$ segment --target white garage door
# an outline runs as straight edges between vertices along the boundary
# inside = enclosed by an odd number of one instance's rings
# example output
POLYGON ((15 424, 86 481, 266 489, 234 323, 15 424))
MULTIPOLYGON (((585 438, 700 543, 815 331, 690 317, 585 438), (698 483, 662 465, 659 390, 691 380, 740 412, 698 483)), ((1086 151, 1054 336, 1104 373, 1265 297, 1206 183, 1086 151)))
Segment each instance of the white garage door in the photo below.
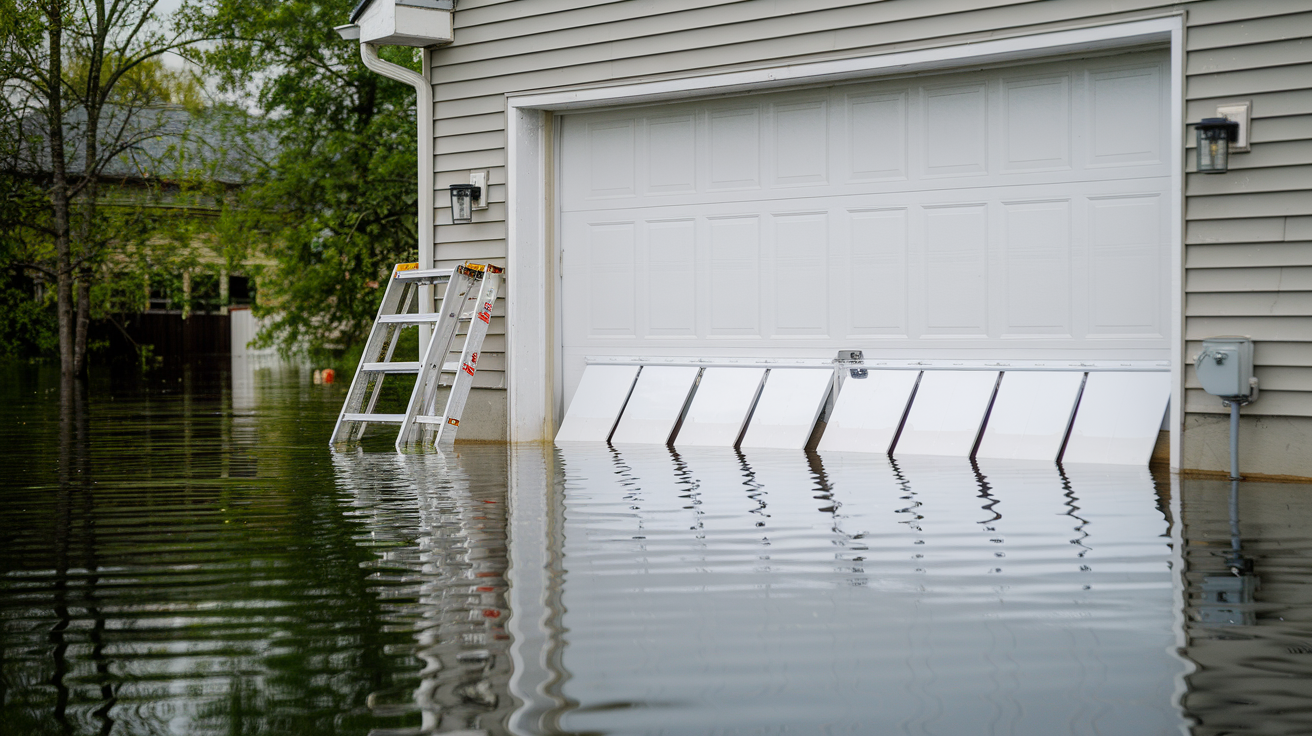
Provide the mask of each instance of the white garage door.
POLYGON ((563 116, 560 149, 561 338, 566 405, 589 355, 830 357, 840 348, 864 349, 867 358, 1164 360, 1169 358, 1169 75, 1165 54, 1147 53, 1111 57, 563 116))

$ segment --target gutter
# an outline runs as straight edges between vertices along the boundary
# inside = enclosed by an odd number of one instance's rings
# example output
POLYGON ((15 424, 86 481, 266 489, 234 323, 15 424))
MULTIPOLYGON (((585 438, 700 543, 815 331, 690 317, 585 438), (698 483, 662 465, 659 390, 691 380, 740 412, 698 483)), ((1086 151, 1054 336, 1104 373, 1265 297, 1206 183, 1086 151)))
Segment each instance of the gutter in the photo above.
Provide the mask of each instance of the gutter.
MULTIPOLYGON (((418 259, 423 269, 434 268, 434 234, 435 178, 433 152, 435 127, 433 114, 434 96, 432 86, 425 76, 380 58, 376 44, 360 42, 361 58, 367 68, 383 76, 411 85, 416 89, 418 182, 418 259)), ((421 48, 421 62, 424 69, 430 69, 430 50, 421 48)), ((432 305, 430 299, 421 302, 421 306, 432 305)))

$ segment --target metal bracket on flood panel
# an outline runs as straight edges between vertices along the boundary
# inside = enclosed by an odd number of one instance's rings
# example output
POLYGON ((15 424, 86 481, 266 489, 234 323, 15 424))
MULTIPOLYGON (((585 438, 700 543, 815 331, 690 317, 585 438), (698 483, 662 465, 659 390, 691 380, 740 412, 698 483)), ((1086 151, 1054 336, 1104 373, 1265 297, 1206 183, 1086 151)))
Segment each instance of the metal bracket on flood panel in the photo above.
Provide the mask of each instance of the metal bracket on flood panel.
MULTIPOLYGON (((856 363, 860 366, 864 365, 863 351, 859 350, 839 350, 835 362, 840 365, 847 363, 856 363)), ((864 379, 868 377, 868 370, 864 367, 853 367, 848 369, 850 377, 856 379, 864 379)))

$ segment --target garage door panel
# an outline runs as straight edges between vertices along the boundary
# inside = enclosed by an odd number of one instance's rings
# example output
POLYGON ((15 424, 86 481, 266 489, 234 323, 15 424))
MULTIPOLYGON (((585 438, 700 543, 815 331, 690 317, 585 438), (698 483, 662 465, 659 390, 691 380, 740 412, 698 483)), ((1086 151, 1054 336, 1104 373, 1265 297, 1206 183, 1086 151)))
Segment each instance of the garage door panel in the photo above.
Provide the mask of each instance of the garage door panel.
POLYGON ((697 138, 696 134, 697 116, 691 113, 671 116, 657 116, 647 120, 645 130, 645 162, 646 166, 642 180, 643 191, 649 195, 662 195, 682 193, 693 193, 697 191, 697 138))
POLYGON ((1143 63, 1092 62, 1092 69, 1075 62, 1019 68, 991 75, 945 75, 942 79, 963 81, 945 84, 931 80, 911 86, 904 81, 849 85, 802 93, 776 93, 726 101, 567 116, 561 146, 583 157, 564 166, 562 210, 633 207, 634 202, 686 205, 709 201, 785 200, 813 196, 820 185, 830 194, 863 194, 981 186, 980 177, 999 177, 986 186, 1058 184, 1070 181, 1072 168, 1086 181, 1169 176, 1165 65, 1149 54, 1143 63))
MULTIPOLYGON (((1143 191, 1137 181, 1134 195, 1111 196, 1127 187, 1126 182, 1079 182, 1056 186, 995 188, 803 199, 788 204, 829 204, 826 212, 772 212, 777 203, 704 203, 697 206, 641 208, 564 214, 562 234, 568 274, 593 281, 613 278, 618 264, 601 257, 595 267, 579 251, 596 228, 604 232, 636 221, 640 267, 630 285, 640 308, 634 333, 627 330, 619 315, 601 315, 603 331, 565 327, 566 339, 594 339, 599 348, 623 339, 714 338, 718 346, 731 337, 769 337, 772 351, 790 337, 880 338, 880 345, 931 335, 936 342, 953 338, 1120 340, 1123 347, 1161 339, 1166 307, 1164 287, 1134 288, 1137 303, 1156 303, 1158 312, 1150 328, 1108 314, 1094 319, 1094 291, 1111 310, 1128 308, 1116 290, 1131 281, 1151 281, 1152 275, 1117 261, 1147 245, 1156 250, 1154 271, 1158 280, 1165 278, 1164 222, 1151 234, 1152 215, 1143 216, 1142 203, 1161 214, 1161 195, 1143 191), (829 298, 814 302, 817 313, 828 305, 823 331, 810 308, 792 307, 785 318, 775 305, 787 284, 802 281, 791 269, 817 267, 824 261, 825 277, 807 275, 829 298), (947 215, 965 212, 971 224, 953 227, 947 215), (776 236, 772 230, 779 224, 806 236, 776 236), (1069 277, 1063 286, 1059 275, 1068 268, 1069 277), (823 248, 804 245, 827 239, 823 248), (1073 222, 1066 229, 1063 207, 1073 222), (803 243, 790 253, 788 242, 803 243), (827 223, 819 236, 821 216, 827 223)), ((589 314, 591 303, 570 307, 570 314, 589 314)), ((590 291, 586 286, 566 288, 565 298, 590 291)), ((1166 180, 1149 180, 1153 187, 1167 187, 1166 180)))
POLYGON ((924 266, 919 298, 924 321, 920 333, 926 335, 988 335, 988 297, 987 282, 988 214, 986 205, 971 205, 924 207, 924 266))
POLYGON ((647 300, 647 335, 657 337, 696 336, 697 293, 696 284, 696 222, 692 219, 646 222, 646 255, 645 292, 647 300))
POLYGON ((830 134, 829 115, 829 102, 827 98, 771 106, 773 135, 772 159, 774 168, 771 186, 819 185, 828 183, 829 145, 830 134))
POLYGON ((906 336, 909 332, 908 309, 908 210, 904 208, 881 210, 853 211, 848 212, 850 227, 848 281, 847 285, 850 305, 848 335, 906 336))
POLYGON ((1050 201, 1003 203, 1002 281, 997 288, 1005 303, 1003 336, 1035 336, 1068 337, 1074 334, 1071 299, 1072 259, 1071 249, 1072 211, 1070 199, 1050 201))
POLYGON ((1080 176, 1082 185, 1122 192, 1127 188, 1153 191, 1162 180, 1169 181, 1169 171, 1154 165, 1132 170, 1118 169, 1083 171, 1022 172, 991 177, 957 177, 934 180, 912 179, 892 182, 832 183, 822 186, 800 186, 713 191, 703 188, 694 193, 676 193, 638 197, 585 200, 567 193, 565 197, 587 206, 562 208, 562 212, 597 212, 630 210, 636 207, 662 207, 681 208, 700 207, 709 203, 750 205, 769 204, 788 209, 799 209, 799 203, 819 197, 858 197, 857 207, 882 206, 889 197, 903 199, 932 194, 938 197, 954 197, 964 200, 996 199, 1000 196, 1016 198, 998 188, 1039 188, 1038 198, 1058 196, 1051 188, 1070 189, 1072 176, 1080 176))
POLYGON ((709 111, 709 169, 710 173, 709 190, 731 189, 755 189, 761 186, 760 163, 760 133, 761 117, 759 105, 746 106, 709 111))
POLYGON ((590 152, 587 199, 604 199, 620 197, 632 197, 635 193, 635 132, 636 120, 629 119, 598 121, 587 126, 587 148, 590 152))
POLYGON ((635 272, 636 228, 634 222, 592 225, 588 230, 588 246, 586 254, 592 275, 586 291, 588 321, 591 335, 601 337, 632 337, 636 335, 634 294, 635 272))
POLYGON ((922 178, 958 177, 965 175, 985 175, 988 171, 988 89, 983 82, 964 86, 930 87, 922 89, 920 124, 920 172, 922 178))
POLYGON ((1073 166, 1070 155, 1071 127, 1071 83, 1069 73, 1052 76, 1008 78, 1001 79, 1002 122, 998 135, 1002 142, 1002 170, 1007 173, 1041 171, 1066 170, 1073 166))
POLYGON ((1087 139, 1089 143, 1087 167, 1121 166, 1165 161, 1166 141, 1162 110, 1164 75, 1160 64, 1088 72, 1088 100, 1090 111, 1087 139))
POLYGON ((774 236, 772 294, 766 295, 773 314, 773 335, 805 335, 824 336, 829 334, 829 310, 828 297, 832 292, 830 280, 829 257, 828 212, 777 215, 773 219, 774 236))
POLYGON ((708 222, 710 277, 708 300, 710 308, 710 322, 707 334, 714 336, 759 336, 761 332, 760 265, 760 219, 754 215, 731 217, 712 217, 708 222))
POLYGON ((847 156, 840 157, 848 163, 847 181, 851 183, 883 181, 899 181, 907 179, 907 158, 909 149, 907 139, 907 90, 901 90, 891 93, 849 93, 844 96, 846 116, 845 127, 847 156))
POLYGON ((1160 196, 1120 197, 1092 198, 1088 201, 1090 230, 1090 266, 1089 270, 1090 312, 1089 336, 1109 336, 1133 334, 1164 335, 1160 304, 1163 242, 1161 230, 1163 204, 1160 196))

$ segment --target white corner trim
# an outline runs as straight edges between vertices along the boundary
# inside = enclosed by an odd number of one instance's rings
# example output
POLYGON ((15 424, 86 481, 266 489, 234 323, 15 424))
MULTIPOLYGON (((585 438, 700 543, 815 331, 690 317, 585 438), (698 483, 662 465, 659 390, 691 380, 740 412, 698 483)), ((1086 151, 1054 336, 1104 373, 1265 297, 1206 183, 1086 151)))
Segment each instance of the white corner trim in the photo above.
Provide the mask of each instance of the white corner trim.
POLYGON ((552 429, 546 426, 553 413, 546 410, 549 399, 547 366, 551 352, 546 343, 549 334, 546 321, 551 313, 545 280, 551 271, 547 266, 546 204, 547 200, 543 112, 530 109, 508 109, 507 114, 507 224, 506 339, 509 439, 512 443, 539 441, 553 437, 552 429))
POLYGON ((1185 62, 1183 17, 1177 16, 1168 20, 1172 21, 1170 52, 1170 104, 1171 188, 1170 239, 1171 255, 1171 396, 1169 406, 1170 457, 1169 466, 1171 472, 1178 472, 1182 466, 1182 438, 1184 427, 1184 305, 1184 126, 1184 66, 1185 62))
POLYGON ((549 187, 542 116, 554 111, 604 107, 854 79, 873 79, 883 76, 946 69, 967 64, 1021 60, 1156 41, 1171 43, 1172 114, 1170 137, 1172 148, 1172 327, 1171 468, 1179 468, 1182 421, 1183 289, 1182 219, 1183 215, 1183 15, 1176 15, 919 50, 649 82, 507 94, 507 384, 509 396, 509 436, 511 443, 548 441, 554 436, 548 379, 556 347, 547 345, 547 322, 555 307, 547 302, 545 279, 549 243, 545 226, 549 187))

